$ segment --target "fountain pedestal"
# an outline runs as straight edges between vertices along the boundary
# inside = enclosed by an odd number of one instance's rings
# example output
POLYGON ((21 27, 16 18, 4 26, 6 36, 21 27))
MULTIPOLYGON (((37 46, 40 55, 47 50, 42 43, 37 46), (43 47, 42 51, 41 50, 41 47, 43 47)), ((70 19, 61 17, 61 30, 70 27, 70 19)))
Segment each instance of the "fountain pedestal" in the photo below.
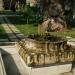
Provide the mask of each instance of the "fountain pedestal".
POLYGON ((29 72, 29 75, 51 75, 58 74, 66 72, 70 72, 72 68, 72 61, 74 61, 75 53, 74 55, 74 50, 71 48, 70 47, 68 48, 67 44, 67 40, 63 39, 63 38, 50 35, 42 36, 44 35, 40 36, 42 35, 38 36, 40 35, 31 35, 26 38, 18 42, 16 45, 19 52, 19 53, 23 59, 28 68, 29 72))
POLYGON ((70 72, 72 67, 72 63, 68 63, 70 64, 57 65, 45 67, 39 68, 32 68, 31 70, 31 74, 29 75, 58 75, 62 73, 70 72))

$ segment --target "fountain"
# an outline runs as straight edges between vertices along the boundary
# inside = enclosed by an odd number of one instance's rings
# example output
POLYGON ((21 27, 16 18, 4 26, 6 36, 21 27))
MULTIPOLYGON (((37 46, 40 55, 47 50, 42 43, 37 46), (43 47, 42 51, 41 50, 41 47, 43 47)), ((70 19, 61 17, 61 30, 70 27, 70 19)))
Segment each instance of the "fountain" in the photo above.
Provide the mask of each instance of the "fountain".
POLYGON ((52 35, 49 34, 51 33, 48 33, 50 29, 56 31, 62 31, 63 29, 64 24, 65 24, 63 20, 61 18, 63 15, 63 11, 61 9, 60 3, 59 6, 58 6, 58 2, 57 5, 55 1, 54 3, 51 3, 55 5, 50 6, 50 10, 49 8, 50 11, 53 10, 53 11, 55 14, 56 15, 50 13, 51 16, 49 16, 44 20, 46 21, 41 22, 43 23, 39 25, 38 28, 38 34, 33 34, 29 35, 20 41, 16 43, 16 46, 20 55, 24 61, 24 62, 30 70, 29 73, 29 75, 47 75, 51 74, 52 75, 66 72, 70 72, 72 68, 72 61, 74 61, 75 59, 75 47, 71 47, 73 46, 67 44, 67 40, 64 38, 52 35), (57 8, 57 7, 59 7, 58 10, 60 10, 60 12, 58 13, 57 8), (52 9, 53 7, 55 9, 52 9), (58 14, 57 16, 57 12, 58 14))
POLYGON ((32 75, 36 74, 35 75, 39 74, 36 72, 39 71, 39 73, 42 72, 43 74, 44 69, 47 73, 48 73, 52 72, 50 73, 55 74, 67 72, 71 71, 72 65, 72 63, 71 62, 75 60, 75 49, 73 48, 72 47, 72 46, 67 45, 67 40, 61 37, 56 36, 52 35, 51 36, 48 32, 48 34, 40 35, 42 34, 33 34, 28 36, 24 39, 23 39, 20 41, 16 43, 17 48, 20 55, 23 59, 26 65, 27 63, 27 66, 33 68, 32 75), (59 67, 60 71, 57 72, 57 69, 55 69, 59 66, 57 65, 61 66, 59 67), (57 73, 54 73, 52 70, 52 69, 56 71, 57 73), (49 69, 49 71, 47 71, 45 70, 49 69), (36 70, 34 69, 35 67, 36 69, 36 70), (39 68, 40 70, 38 70, 39 68), (41 70, 42 68, 43 70, 41 70))
POLYGON ((19 49, 19 53, 22 57, 27 65, 33 67, 43 66, 55 63, 65 63, 66 62, 73 61, 75 56, 74 51, 74 49, 70 48, 69 47, 67 44, 67 40, 63 38, 47 34, 45 35, 32 34, 34 35, 30 35, 26 38, 18 42, 17 45, 19 49))

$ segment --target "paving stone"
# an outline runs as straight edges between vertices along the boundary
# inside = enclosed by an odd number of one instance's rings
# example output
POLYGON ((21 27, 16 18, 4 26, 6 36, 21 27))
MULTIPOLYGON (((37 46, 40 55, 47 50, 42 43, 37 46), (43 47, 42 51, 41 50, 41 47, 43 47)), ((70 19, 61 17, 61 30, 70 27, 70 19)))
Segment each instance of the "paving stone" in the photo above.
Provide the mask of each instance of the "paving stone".
POLYGON ((7 33, 8 33, 10 39, 13 39, 12 41, 18 41, 14 39, 17 39, 17 36, 18 38, 24 38, 24 34, 21 33, 20 30, 18 30, 13 24, 11 24, 11 22, 6 17, 3 17, 6 20, 7 24, 5 24, 9 26, 9 28, 8 27, 4 27, 7 33), (15 33, 15 35, 12 34, 15 33), (9 29, 9 28, 11 28, 9 29), (10 30, 10 29, 12 29, 10 30), (9 32, 11 32, 9 33, 9 32), (12 38, 12 37, 14 37, 12 38), (12 31, 11 30, 12 30, 12 31), (13 31, 13 32, 12 32, 13 31))

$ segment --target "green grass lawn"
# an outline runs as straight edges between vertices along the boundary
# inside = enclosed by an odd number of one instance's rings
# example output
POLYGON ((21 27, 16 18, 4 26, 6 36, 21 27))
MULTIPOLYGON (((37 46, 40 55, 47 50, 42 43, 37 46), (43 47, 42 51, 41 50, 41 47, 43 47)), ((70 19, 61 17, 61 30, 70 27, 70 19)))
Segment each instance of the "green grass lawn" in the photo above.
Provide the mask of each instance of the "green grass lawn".
MULTIPOLYGON (((24 34, 26 35, 34 33, 37 33, 38 27, 35 23, 36 22, 33 22, 29 24, 26 23, 26 21, 25 17, 8 17, 8 18, 11 22, 12 23, 24 34)), ((50 32, 50 34, 64 37, 69 36, 75 38, 75 28, 74 28, 70 30, 67 30, 69 29, 62 31, 64 32, 50 32)))
POLYGON ((23 34, 27 35, 35 33, 37 33, 37 27, 32 24, 26 24, 24 25, 16 25, 16 26, 23 34))
POLYGON ((75 28, 74 28, 70 30, 66 30, 62 32, 50 32, 50 34, 54 35, 58 36, 56 35, 63 37, 69 36, 75 38, 75 28))
POLYGON ((4 39, 8 37, 5 31, 1 25, 0 26, 0 39, 4 39))
POLYGON ((27 24, 26 21, 25 17, 20 16, 18 17, 8 17, 9 21, 11 21, 11 23, 13 23, 23 34, 27 35, 35 33, 37 33, 38 27, 36 23, 34 22, 35 23, 31 23, 27 24))

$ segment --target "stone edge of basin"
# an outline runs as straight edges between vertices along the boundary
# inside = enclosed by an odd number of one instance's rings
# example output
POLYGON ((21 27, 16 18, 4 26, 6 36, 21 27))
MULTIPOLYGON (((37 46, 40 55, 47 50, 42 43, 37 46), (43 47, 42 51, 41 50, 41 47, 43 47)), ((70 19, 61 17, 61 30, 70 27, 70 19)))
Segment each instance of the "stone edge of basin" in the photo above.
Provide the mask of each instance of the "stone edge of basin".
MULTIPOLYGON (((56 42, 52 41, 54 42, 47 40, 49 41, 42 41, 34 39, 33 39, 29 36, 27 36, 23 39, 21 41, 25 40, 23 41, 28 40, 29 40, 33 42, 35 42, 46 43, 46 42, 49 43, 57 43, 61 42, 60 43, 69 41, 66 39, 68 38, 58 36, 50 35, 51 36, 57 38, 59 38, 59 41, 54 41, 56 42)), ((35 34, 34 33, 34 35, 35 35, 35 34)), ((31 34, 31 36, 32 36, 32 35, 31 34)))

